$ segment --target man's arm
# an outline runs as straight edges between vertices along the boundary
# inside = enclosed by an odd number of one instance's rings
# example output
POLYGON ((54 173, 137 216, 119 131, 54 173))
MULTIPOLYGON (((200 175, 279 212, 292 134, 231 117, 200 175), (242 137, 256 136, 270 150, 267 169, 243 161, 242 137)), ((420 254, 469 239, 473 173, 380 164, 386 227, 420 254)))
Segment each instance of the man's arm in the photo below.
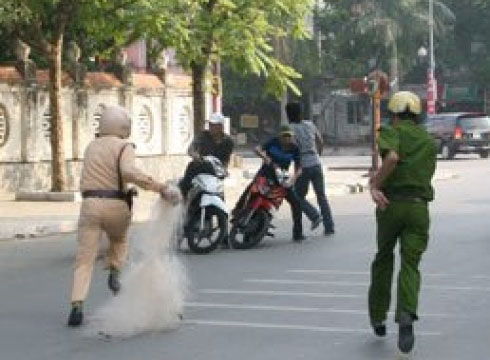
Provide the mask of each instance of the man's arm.
POLYGON ((289 180, 289 185, 290 187, 294 186, 294 185, 299 177, 302 173, 302 168, 300 158, 300 154, 299 149, 297 149, 294 155, 293 161, 294 163, 294 172, 292 176, 289 180))
POLYGON ((312 126, 314 130, 315 134, 315 141, 317 149, 318 154, 321 155, 323 151, 324 146, 324 142, 322 137, 318 129, 314 123, 312 121, 312 126))
POLYGON ((201 136, 196 136, 190 145, 187 152, 189 156, 190 156, 194 159, 200 158, 201 146, 202 141, 201 136))
POLYGON ((383 158, 382 165, 380 169, 374 173, 370 180, 370 189, 373 200, 381 209, 385 208, 389 205, 389 201, 381 190, 380 190, 383 183, 392 173, 395 169, 400 159, 398 154, 395 150, 390 150, 383 158))
POLYGON ((296 163, 295 162, 294 168, 294 172, 291 178, 290 179, 290 185, 293 186, 296 182, 299 177, 302 173, 302 169, 300 165, 296 163))
POLYGON ((163 198, 171 203, 176 204, 181 201, 181 197, 179 191, 174 191, 172 187, 166 184, 163 184, 155 180, 150 176, 141 171, 136 165, 136 155, 132 146, 127 146, 122 152, 119 165, 121 174, 123 181, 135 184, 143 189, 155 192, 160 193, 163 198))
POLYGON ((234 147, 234 143, 232 139, 231 138, 227 138, 226 143, 226 150, 224 162, 226 163, 222 164, 226 167, 224 168, 228 168, 232 153, 233 153, 234 147))

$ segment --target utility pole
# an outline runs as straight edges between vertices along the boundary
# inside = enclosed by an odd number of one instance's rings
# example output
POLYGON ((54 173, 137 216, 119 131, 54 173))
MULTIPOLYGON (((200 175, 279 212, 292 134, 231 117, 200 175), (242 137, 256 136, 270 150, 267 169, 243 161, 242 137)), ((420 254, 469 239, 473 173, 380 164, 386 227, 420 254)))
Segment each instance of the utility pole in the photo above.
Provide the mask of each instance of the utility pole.
POLYGON ((430 47, 429 51, 430 55, 430 63, 428 72, 427 89, 427 114, 436 114, 437 88, 437 82, 435 78, 435 62, 434 39, 434 0, 429 0, 429 21, 430 43, 430 47))

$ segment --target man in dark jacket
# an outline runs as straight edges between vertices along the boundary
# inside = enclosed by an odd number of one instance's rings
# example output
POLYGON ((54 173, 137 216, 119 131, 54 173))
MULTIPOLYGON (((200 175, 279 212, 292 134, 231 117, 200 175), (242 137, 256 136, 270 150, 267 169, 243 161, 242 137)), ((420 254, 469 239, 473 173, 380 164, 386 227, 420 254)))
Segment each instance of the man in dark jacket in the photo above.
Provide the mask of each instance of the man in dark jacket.
MULTIPOLYGON (((291 128, 288 125, 281 127, 280 135, 271 139, 263 145, 256 148, 256 153, 264 160, 264 164, 259 170, 258 174, 270 177, 274 177, 273 170, 275 166, 287 171, 292 163, 294 163, 294 172, 287 185, 287 189, 286 202, 290 203, 293 221, 293 241, 300 242, 305 239, 302 227, 302 210, 313 223, 320 218, 318 211, 307 202, 299 197, 296 193, 294 186, 297 179, 301 174, 300 155, 299 149, 293 140, 294 134, 291 128)), ((237 203, 233 212, 235 214, 245 205, 244 203, 250 189, 250 185, 244 192, 237 203)))
POLYGON ((211 165, 202 161, 202 157, 210 155, 219 159, 225 168, 228 167, 234 146, 234 143, 230 136, 224 134, 224 123, 225 119, 222 114, 215 113, 211 115, 209 122, 209 129, 202 132, 192 143, 189 148, 188 153, 193 159, 187 166, 183 179, 180 181, 179 186, 184 196, 186 196, 191 187, 192 180, 196 175, 204 173, 213 173, 213 169, 211 165))

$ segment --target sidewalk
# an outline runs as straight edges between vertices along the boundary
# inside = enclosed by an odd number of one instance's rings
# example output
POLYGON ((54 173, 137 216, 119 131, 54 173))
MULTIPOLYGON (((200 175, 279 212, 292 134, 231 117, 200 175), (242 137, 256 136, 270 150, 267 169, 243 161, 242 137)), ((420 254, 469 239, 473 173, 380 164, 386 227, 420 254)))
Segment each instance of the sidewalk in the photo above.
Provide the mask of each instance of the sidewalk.
MULTIPOLYGON (((52 234, 72 232, 76 230, 78 215, 80 206, 80 202, 20 202, 14 200, 14 194, 0 194, 0 239, 21 239, 52 234)), ((322 158, 325 173, 327 193, 328 197, 341 196, 363 192, 367 189, 368 178, 366 176, 370 161, 370 156, 347 156, 343 157, 327 156, 322 158)), ((230 210, 242 192, 249 183, 260 166, 261 162, 258 158, 244 158, 242 168, 231 168, 230 177, 225 180, 225 196, 230 210)), ((153 202, 159 198, 157 194, 140 190, 139 195, 135 202, 133 220, 138 223, 149 219, 153 202)), ((453 178, 454 173, 438 172, 435 180, 443 180, 453 178)), ((307 197, 313 199, 314 194, 311 190, 307 197)))

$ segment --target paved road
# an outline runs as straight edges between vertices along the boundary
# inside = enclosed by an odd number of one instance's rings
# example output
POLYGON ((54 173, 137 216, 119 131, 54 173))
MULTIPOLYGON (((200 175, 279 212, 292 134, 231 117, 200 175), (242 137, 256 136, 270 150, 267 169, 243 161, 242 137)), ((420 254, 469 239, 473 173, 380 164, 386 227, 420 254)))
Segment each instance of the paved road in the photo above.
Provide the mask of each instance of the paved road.
MULTIPOLYGON (((36 360, 79 359, 183 359, 282 360, 286 359, 379 360, 396 358, 396 326, 389 324, 389 337, 380 341, 371 336, 366 311, 366 294, 369 277, 369 266, 374 250, 373 207, 365 194, 333 198, 332 205, 336 215, 337 233, 334 237, 311 236, 307 242, 299 245, 291 243, 287 212, 280 213, 278 238, 266 241, 261 248, 246 252, 222 251, 206 256, 183 255, 192 283, 192 295, 188 302, 185 324, 178 331, 142 335, 134 338, 107 342, 82 336, 81 331, 65 328, 65 322, 68 310, 66 302, 70 283, 72 258, 75 245, 74 236, 53 237, 28 241, 0 243, 0 359, 36 360)), ((490 250, 489 229, 490 191, 487 185, 490 172, 490 162, 470 158, 440 163, 441 168, 451 169, 460 174, 459 178, 438 182, 436 186, 438 199, 432 204, 433 216, 432 238, 428 252, 423 260, 424 281, 420 307, 421 321, 416 324, 417 338, 414 359, 447 360, 487 360, 490 347, 490 250)), ((105 274, 98 267, 87 308, 90 312, 110 294, 105 288, 105 274)), ((139 229, 135 229, 133 237, 137 238, 139 229)))

